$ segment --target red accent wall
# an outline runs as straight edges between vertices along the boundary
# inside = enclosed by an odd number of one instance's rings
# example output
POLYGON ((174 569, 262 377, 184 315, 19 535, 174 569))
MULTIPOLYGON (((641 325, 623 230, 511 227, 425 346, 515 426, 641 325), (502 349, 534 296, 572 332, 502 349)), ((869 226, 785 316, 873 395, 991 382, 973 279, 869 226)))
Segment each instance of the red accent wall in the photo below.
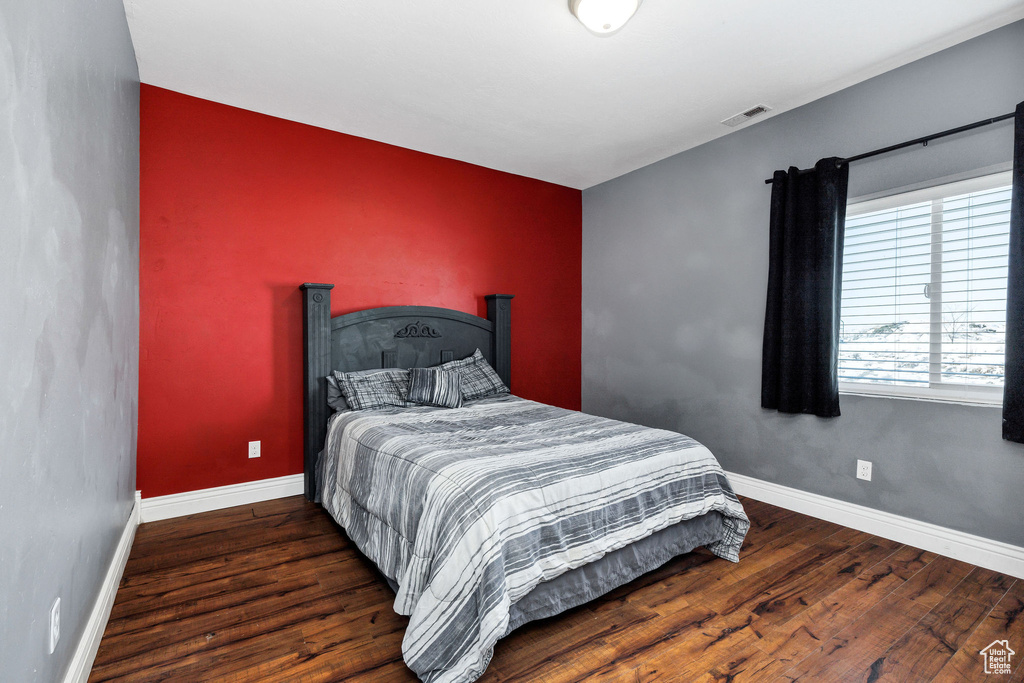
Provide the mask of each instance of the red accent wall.
POLYGON ((147 497, 301 473, 303 460, 301 282, 332 282, 333 315, 383 305, 435 305, 485 316, 484 294, 513 293, 513 392, 524 397, 574 409, 580 406, 581 306, 581 191, 267 116, 144 85, 141 92, 141 168, 140 383, 137 485, 147 497), (247 441, 262 441, 262 458, 247 459, 247 441))

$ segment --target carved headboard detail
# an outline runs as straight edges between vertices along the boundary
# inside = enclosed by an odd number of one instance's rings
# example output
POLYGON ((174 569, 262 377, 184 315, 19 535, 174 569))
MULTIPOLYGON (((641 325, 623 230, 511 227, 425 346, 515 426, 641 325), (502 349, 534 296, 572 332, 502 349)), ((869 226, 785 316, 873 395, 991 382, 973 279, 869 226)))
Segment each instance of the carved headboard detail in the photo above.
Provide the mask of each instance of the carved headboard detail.
POLYGON ((395 332, 395 338, 415 338, 419 337, 438 338, 442 336, 438 331, 427 324, 416 321, 395 332))

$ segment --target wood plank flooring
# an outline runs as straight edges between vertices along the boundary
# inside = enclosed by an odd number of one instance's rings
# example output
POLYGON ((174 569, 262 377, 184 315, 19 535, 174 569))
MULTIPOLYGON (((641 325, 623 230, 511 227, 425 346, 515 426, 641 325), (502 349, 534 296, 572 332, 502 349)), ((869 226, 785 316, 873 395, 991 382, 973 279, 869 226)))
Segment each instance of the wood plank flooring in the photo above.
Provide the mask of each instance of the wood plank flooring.
MULTIPOLYGON (((737 565, 700 550, 677 559, 598 600, 551 619, 526 625, 499 642, 484 681, 754 681, 1024 681, 1024 581, 752 500, 742 500, 753 523, 737 565), (985 676, 979 651, 992 641, 1005 639, 1017 651, 1011 676, 985 676)), ((393 594, 373 567, 319 508, 297 497, 141 525, 89 681, 415 681, 401 659, 401 642, 407 620, 392 611, 393 594)))

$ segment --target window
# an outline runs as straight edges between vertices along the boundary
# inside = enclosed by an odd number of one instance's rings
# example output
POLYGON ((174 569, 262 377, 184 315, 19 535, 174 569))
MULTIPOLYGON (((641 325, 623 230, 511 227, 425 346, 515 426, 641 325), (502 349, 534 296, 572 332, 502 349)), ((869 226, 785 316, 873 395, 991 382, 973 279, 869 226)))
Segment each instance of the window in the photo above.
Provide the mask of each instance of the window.
POLYGON ((845 392, 894 395, 962 401, 1000 402, 1003 383, 1009 220, 1011 188, 1010 173, 1000 173, 848 205, 845 229, 839 355, 840 388, 845 392))

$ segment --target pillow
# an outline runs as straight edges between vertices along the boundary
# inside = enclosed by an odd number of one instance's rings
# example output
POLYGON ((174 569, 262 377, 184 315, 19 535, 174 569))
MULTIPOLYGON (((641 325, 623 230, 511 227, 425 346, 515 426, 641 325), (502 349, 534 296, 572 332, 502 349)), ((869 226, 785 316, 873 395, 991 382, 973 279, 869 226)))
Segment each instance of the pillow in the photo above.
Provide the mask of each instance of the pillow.
POLYGON ((439 368, 443 370, 455 370, 461 375, 462 400, 472 400, 488 396, 509 393, 509 389, 482 355, 481 351, 477 349, 474 354, 466 358, 441 364, 439 368))
POLYGON ((402 369, 388 369, 364 373, 336 373, 335 376, 339 387, 350 409, 355 410, 364 410, 388 407, 405 407, 409 405, 406 400, 409 389, 409 371, 402 369))
POLYGON ((327 385, 327 404, 335 411, 341 411, 348 410, 349 407, 342 393, 336 377, 336 375, 344 374, 335 370, 332 374, 326 377, 327 385))
POLYGON ((414 368, 409 370, 409 391, 406 399, 412 403, 449 408, 457 408, 462 406, 462 394, 460 372, 453 370, 445 370, 438 367, 433 368, 414 368))
POLYGON ((338 383, 338 378, 346 374, 350 376, 360 376, 382 372, 381 368, 375 369, 363 370, 346 373, 336 370, 332 371, 332 374, 325 378, 327 383, 327 403, 335 411, 344 411, 350 409, 338 383))

